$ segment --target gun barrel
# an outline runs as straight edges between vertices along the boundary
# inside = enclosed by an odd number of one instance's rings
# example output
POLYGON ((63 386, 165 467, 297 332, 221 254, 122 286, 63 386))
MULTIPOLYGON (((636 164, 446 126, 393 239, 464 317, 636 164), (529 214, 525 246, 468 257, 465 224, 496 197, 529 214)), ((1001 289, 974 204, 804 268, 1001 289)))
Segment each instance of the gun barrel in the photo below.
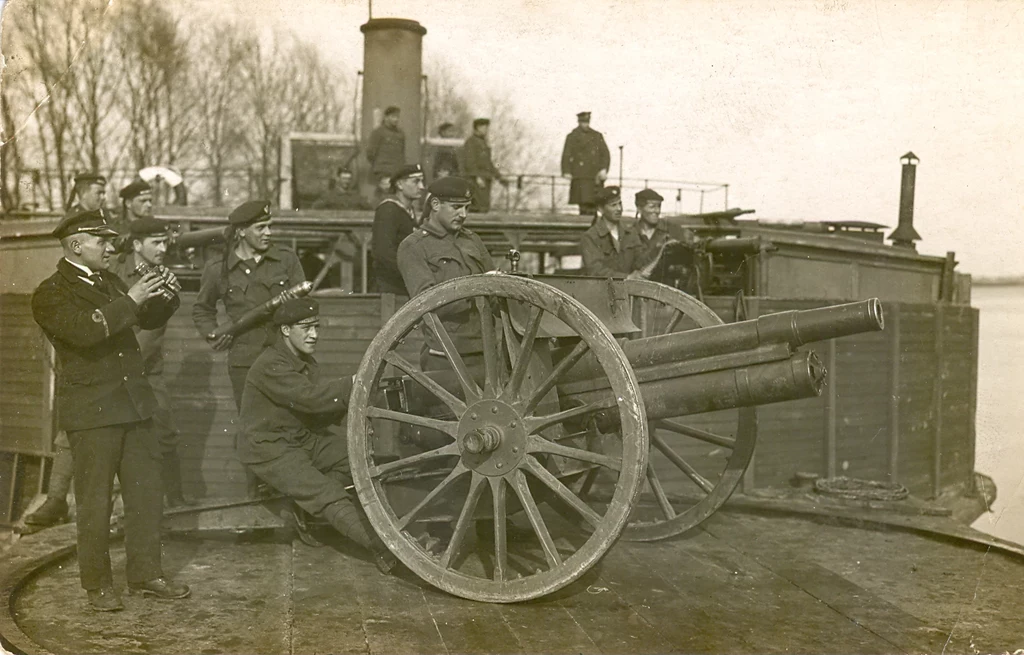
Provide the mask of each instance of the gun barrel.
MULTIPOLYGON (((670 378, 641 383, 640 387, 648 420, 678 417, 706 412, 765 404, 818 396, 824 383, 826 371, 819 358, 812 352, 797 354, 787 359, 740 368, 725 369, 677 378, 670 378)), ((606 389, 574 394, 563 394, 559 387, 559 393, 563 407, 594 402, 606 399, 610 391, 606 389)), ((618 413, 605 411, 597 415, 598 425, 605 431, 613 426, 618 413)))
MULTIPOLYGON (((883 330, 884 324, 882 306, 878 299, 805 310, 789 311, 766 315, 752 320, 627 341, 622 347, 633 368, 637 370, 671 362, 677 362, 754 349, 771 344, 788 344, 792 348, 812 342, 867 332, 883 330)), ((603 376, 603 371, 595 357, 586 356, 564 376, 566 381, 584 380, 603 376)))
MULTIPOLYGON (((283 301, 281 294, 254 308, 245 313, 236 321, 222 325, 211 333, 211 337, 218 337, 226 334, 235 335, 247 331, 268 318, 283 301)), ((292 287, 288 290, 298 296, 306 296, 312 289, 312 282, 306 281, 292 287)))
POLYGON ((203 246, 225 241, 227 228, 219 227, 221 228, 210 228, 180 233, 173 237, 171 245, 180 248, 191 248, 203 246))

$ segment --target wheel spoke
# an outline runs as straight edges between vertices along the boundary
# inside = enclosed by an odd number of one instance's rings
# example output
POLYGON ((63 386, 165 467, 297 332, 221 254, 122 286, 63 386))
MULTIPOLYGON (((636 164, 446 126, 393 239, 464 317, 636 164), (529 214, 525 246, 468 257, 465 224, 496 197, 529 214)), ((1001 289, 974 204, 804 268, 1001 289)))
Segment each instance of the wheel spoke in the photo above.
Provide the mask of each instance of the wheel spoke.
POLYGON ((447 330, 440 319, 433 313, 427 313, 424 318, 437 337, 463 389, 467 402, 474 402, 479 400, 481 396, 481 390, 470 374, 461 355, 457 350, 447 330))
POLYGON ((521 470, 517 469, 514 473, 512 484, 514 491, 519 498, 533 528, 540 542, 550 569, 553 569, 560 565, 562 561, 544 520, 529 488, 525 475, 521 470))
POLYGON ((369 472, 372 477, 378 477, 389 472, 411 467, 421 463, 444 457, 457 456, 460 454, 459 447, 457 442, 453 442, 442 447, 428 451, 415 454, 405 458, 370 467, 369 472))
POLYGON ((476 297, 475 302, 480 321, 485 373, 484 378, 484 395, 489 398, 497 397, 501 388, 499 377, 500 352, 498 348, 498 341, 493 316, 487 299, 483 297, 476 297))
POLYGON ((675 517, 676 513, 669 500, 653 466, 649 464, 647 468, 647 479, 649 484, 666 519, 671 519, 675 517))
POLYGON ((491 487, 494 518, 495 559, 494 564, 493 579, 500 582, 505 579, 508 562, 507 539, 507 515, 506 488, 503 477, 493 477, 488 479, 491 487))
POLYGON ((466 403, 452 394, 418 368, 393 350, 384 356, 385 361, 406 373, 451 409, 457 418, 461 418, 462 414, 466 411, 466 403))
POLYGON ((736 439, 719 435, 683 424, 673 420, 666 419, 655 422, 658 427, 722 447, 734 450, 736 446, 736 439))
POLYGON ((642 339, 652 335, 650 316, 649 316, 647 299, 640 297, 634 297, 634 300, 638 302, 634 305, 635 312, 639 314, 640 329, 642 339))
POLYGON ((473 523, 475 509, 484 488, 484 476, 474 473, 470 484, 470 488, 457 521, 450 541, 441 559, 441 565, 449 569, 464 540, 469 527, 473 523))
POLYGON ((656 432, 651 432, 650 437, 651 443, 655 446, 674 464, 706 493, 709 494, 713 491, 714 485, 700 474, 688 463, 677 454, 671 448, 656 432))
POLYGON ((405 529, 413 518, 424 508, 452 484, 458 478, 470 470, 460 461, 451 472, 414 507, 399 520, 397 526, 399 530, 405 529))
POLYGON ((617 471, 621 470, 621 461, 611 456, 582 449, 574 448, 553 442, 536 435, 529 435, 527 445, 527 453, 544 453, 561 456, 571 459, 596 464, 617 471))
POLYGON ((518 395, 532 356, 535 341, 543 313, 540 308, 533 306, 529 315, 520 347, 514 358, 514 367, 509 381, 502 395, 503 399, 507 402, 514 400, 518 395))
POLYGON ((672 332, 682 319, 684 315, 682 311, 676 308, 666 329, 662 334, 668 334, 672 332))
POLYGON ((600 523, 602 517, 574 493, 554 475, 540 464, 536 459, 526 458, 524 462, 527 469, 586 520, 590 524, 595 527, 600 523))
POLYGON ((445 421, 428 417, 424 417, 402 412, 375 407, 367 407, 366 414, 368 417, 379 418, 422 427, 438 431, 446 434, 454 439, 457 435, 457 429, 458 423, 454 421, 445 421))
POLYGON ((577 363, 586 353, 589 349, 589 344, 585 341, 581 340, 565 358, 560 361, 548 375, 524 406, 522 410, 524 414, 529 414, 533 411, 543 398, 554 386, 564 373, 577 363))
POLYGON ((529 433, 536 433, 548 427, 578 417, 618 406, 615 397, 609 397, 598 401, 582 405, 548 415, 524 418, 524 426, 529 433))

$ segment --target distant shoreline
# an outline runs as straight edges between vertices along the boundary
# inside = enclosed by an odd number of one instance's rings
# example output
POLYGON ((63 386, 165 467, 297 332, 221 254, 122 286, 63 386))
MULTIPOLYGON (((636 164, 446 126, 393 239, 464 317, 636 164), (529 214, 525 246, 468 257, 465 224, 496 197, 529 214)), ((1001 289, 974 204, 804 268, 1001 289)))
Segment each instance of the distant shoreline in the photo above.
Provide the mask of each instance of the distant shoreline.
POLYGON ((971 282, 972 286, 1024 286, 1024 276, 1009 276, 1007 277, 977 278, 973 278, 971 282))

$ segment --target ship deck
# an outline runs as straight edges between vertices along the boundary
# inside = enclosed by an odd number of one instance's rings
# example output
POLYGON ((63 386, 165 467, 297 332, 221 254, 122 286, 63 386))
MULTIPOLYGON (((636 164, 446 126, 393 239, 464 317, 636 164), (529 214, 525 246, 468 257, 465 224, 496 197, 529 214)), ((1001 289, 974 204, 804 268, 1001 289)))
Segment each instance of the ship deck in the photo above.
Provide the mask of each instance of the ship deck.
MULTIPOLYGON (((125 596, 126 612, 100 615, 88 611, 73 553, 74 525, 67 525, 24 538, 11 551, 2 573, 10 610, 0 621, 6 647, 23 652, 82 653, 331 653, 759 653, 784 652, 877 653, 951 653, 1012 652, 1024 646, 1020 623, 1020 589, 1024 588, 1024 550, 935 518, 848 512, 793 513, 731 505, 691 532, 673 540, 650 544, 618 542, 585 577, 547 598, 513 605, 491 605, 459 599, 430 587, 407 571, 388 578, 340 539, 321 548, 308 547, 281 530, 172 533, 165 541, 165 571, 194 587, 191 599, 167 602, 125 596)), ((123 588, 124 550, 119 544, 112 552, 116 586, 123 588)))

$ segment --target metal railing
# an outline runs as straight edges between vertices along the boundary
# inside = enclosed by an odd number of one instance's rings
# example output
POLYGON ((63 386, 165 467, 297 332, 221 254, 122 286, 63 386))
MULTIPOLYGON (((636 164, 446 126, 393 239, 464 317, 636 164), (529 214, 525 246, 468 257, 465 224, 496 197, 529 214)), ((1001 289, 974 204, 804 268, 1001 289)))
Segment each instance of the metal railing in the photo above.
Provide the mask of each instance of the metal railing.
MULTIPOLYGON (((492 187, 492 209, 509 213, 575 213, 574 207, 568 203, 571 180, 557 175, 532 173, 511 173, 504 176, 508 186, 500 186, 496 181, 492 187)), ((729 183, 623 177, 620 185, 617 180, 609 180, 607 184, 621 186, 623 205, 626 211, 634 208, 633 195, 644 188, 651 188, 657 191, 665 198, 663 212, 670 214, 695 214, 728 209, 729 183)))

